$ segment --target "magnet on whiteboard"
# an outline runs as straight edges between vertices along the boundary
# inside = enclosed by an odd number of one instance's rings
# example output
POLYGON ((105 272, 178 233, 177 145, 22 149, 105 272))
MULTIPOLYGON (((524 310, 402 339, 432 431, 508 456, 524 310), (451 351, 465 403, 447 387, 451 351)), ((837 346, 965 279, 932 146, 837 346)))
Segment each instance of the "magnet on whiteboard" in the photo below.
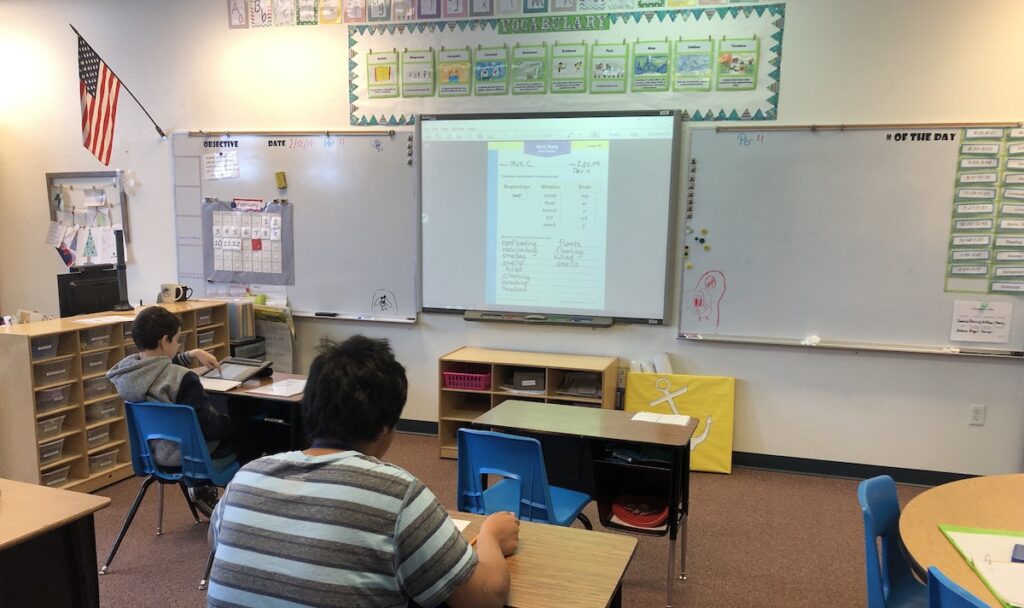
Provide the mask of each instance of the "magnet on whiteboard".
POLYGON ((701 234, 703 235, 707 235, 708 233, 708 229, 706 228, 701 228, 701 234))
POLYGON ((705 244, 704 247, 704 251, 710 251, 711 247, 709 244, 705 244))
POLYGON ((688 262, 686 265, 686 267, 688 270, 692 270, 693 268, 693 264, 692 262, 688 262))

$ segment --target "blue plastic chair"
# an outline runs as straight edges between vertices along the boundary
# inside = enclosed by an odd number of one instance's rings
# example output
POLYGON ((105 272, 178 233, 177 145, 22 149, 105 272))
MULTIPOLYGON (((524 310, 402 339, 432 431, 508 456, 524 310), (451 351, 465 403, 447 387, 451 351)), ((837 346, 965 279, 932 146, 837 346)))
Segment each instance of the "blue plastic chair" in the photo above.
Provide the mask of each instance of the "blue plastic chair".
POLYGON ((514 512, 523 520, 569 526, 577 517, 587 529, 593 529, 590 521, 581 511, 592 500, 588 494, 549 485, 545 469, 541 445, 536 439, 482 430, 460 429, 458 433, 458 480, 457 507, 459 511, 482 514, 490 514, 501 511, 514 512), (497 475, 503 478, 492 487, 484 489, 482 475, 497 475))
POLYGON ((929 608, 987 608, 989 605, 951 580, 937 568, 933 566, 928 569, 928 582, 929 608))
MULTIPOLYGON (((165 484, 174 484, 179 486, 188 504, 196 523, 200 523, 198 512, 188 492, 189 487, 207 485, 226 487, 240 467, 236 458, 217 467, 211 458, 194 410, 189 406, 156 402, 125 402, 127 427, 131 448, 132 463, 135 474, 145 478, 115 542, 99 574, 106 574, 147 491, 154 482, 158 482, 158 522, 157 535, 162 535, 163 489, 165 484), (164 440, 178 444, 181 455, 181 466, 163 466, 156 463, 150 440, 164 440)), ((213 558, 211 553, 205 573, 199 584, 200 590, 205 588, 213 558)))
POLYGON ((868 608, 928 607, 927 587, 914 578, 910 565, 903 554, 900 544, 898 526, 900 511, 894 480, 889 476, 883 475, 862 481, 858 488, 858 498, 863 514, 865 541, 868 608), (878 538, 882 541, 880 553, 877 543, 878 538))

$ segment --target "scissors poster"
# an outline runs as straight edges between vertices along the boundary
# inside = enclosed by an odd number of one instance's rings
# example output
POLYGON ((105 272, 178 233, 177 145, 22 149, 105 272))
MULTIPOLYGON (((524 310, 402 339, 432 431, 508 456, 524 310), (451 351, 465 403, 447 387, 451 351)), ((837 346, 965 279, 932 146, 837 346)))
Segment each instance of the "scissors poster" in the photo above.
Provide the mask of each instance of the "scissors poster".
POLYGON ((731 377, 646 373, 629 373, 627 381, 625 399, 625 411, 688 415, 698 420, 698 425, 691 440, 691 470, 727 473, 731 472, 731 458, 733 438, 735 379, 731 377))

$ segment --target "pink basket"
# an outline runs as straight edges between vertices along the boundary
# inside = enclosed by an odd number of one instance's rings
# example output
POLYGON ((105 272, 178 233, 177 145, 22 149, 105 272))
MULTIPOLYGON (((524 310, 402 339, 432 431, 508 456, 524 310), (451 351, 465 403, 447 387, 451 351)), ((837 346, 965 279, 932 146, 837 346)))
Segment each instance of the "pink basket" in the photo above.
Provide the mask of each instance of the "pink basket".
POLYGON ((453 369, 453 371, 444 371, 443 374, 445 388, 473 390, 485 391, 491 389, 491 374, 489 366, 483 365, 466 364, 453 369))

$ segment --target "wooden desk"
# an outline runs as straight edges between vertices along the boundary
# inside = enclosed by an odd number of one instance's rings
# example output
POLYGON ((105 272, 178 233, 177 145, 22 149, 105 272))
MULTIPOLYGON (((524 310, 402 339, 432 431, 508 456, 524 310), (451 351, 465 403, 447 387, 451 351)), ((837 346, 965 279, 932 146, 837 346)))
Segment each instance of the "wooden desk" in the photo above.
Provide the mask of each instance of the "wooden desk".
MULTIPOLYGON (((632 537, 538 523, 521 522, 517 554, 508 558, 511 580, 511 589, 507 606, 515 608, 601 608, 621 605, 621 579, 636 550, 637 540, 632 537)), ((462 533, 469 540, 476 535, 485 516, 449 511, 451 517, 472 522, 462 533)))
POLYGON ((93 513, 109 505, 110 498, 44 487, 0 478, 0 605, 23 606, 99 607, 99 598, 93 513))
POLYGON ((899 526, 901 538, 919 573, 926 577, 927 567, 936 566, 952 580, 994 607, 998 608, 1000 604, 939 528, 939 524, 947 524, 991 529, 1024 530, 1024 474, 1014 474, 971 478, 937 486, 920 494, 910 501, 902 511, 899 526))
MULTIPOLYGON (((682 536, 680 551, 680 579, 685 579, 686 538, 689 497, 689 483, 690 439, 698 423, 694 418, 685 426, 632 421, 632 412, 511 400, 507 400, 475 419, 472 424, 478 426, 575 437, 594 440, 665 447, 671 450, 672 458, 669 474, 668 563, 666 582, 666 606, 672 606, 672 584, 675 571, 676 540, 681 530, 682 536)), ((602 516, 602 523, 608 525, 606 518, 602 516)), ((602 461, 595 457, 595 462, 602 461)))
POLYGON ((301 405, 303 393, 286 397, 249 393, 251 389, 290 379, 304 380, 305 376, 287 373, 275 372, 272 376, 252 379, 228 391, 206 390, 209 394, 216 395, 225 400, 225 407, 234 427, 234 440, 236 453, 241 464, 245 464, 265 453, 274 453, 308 447, 301 425, 301 405))

